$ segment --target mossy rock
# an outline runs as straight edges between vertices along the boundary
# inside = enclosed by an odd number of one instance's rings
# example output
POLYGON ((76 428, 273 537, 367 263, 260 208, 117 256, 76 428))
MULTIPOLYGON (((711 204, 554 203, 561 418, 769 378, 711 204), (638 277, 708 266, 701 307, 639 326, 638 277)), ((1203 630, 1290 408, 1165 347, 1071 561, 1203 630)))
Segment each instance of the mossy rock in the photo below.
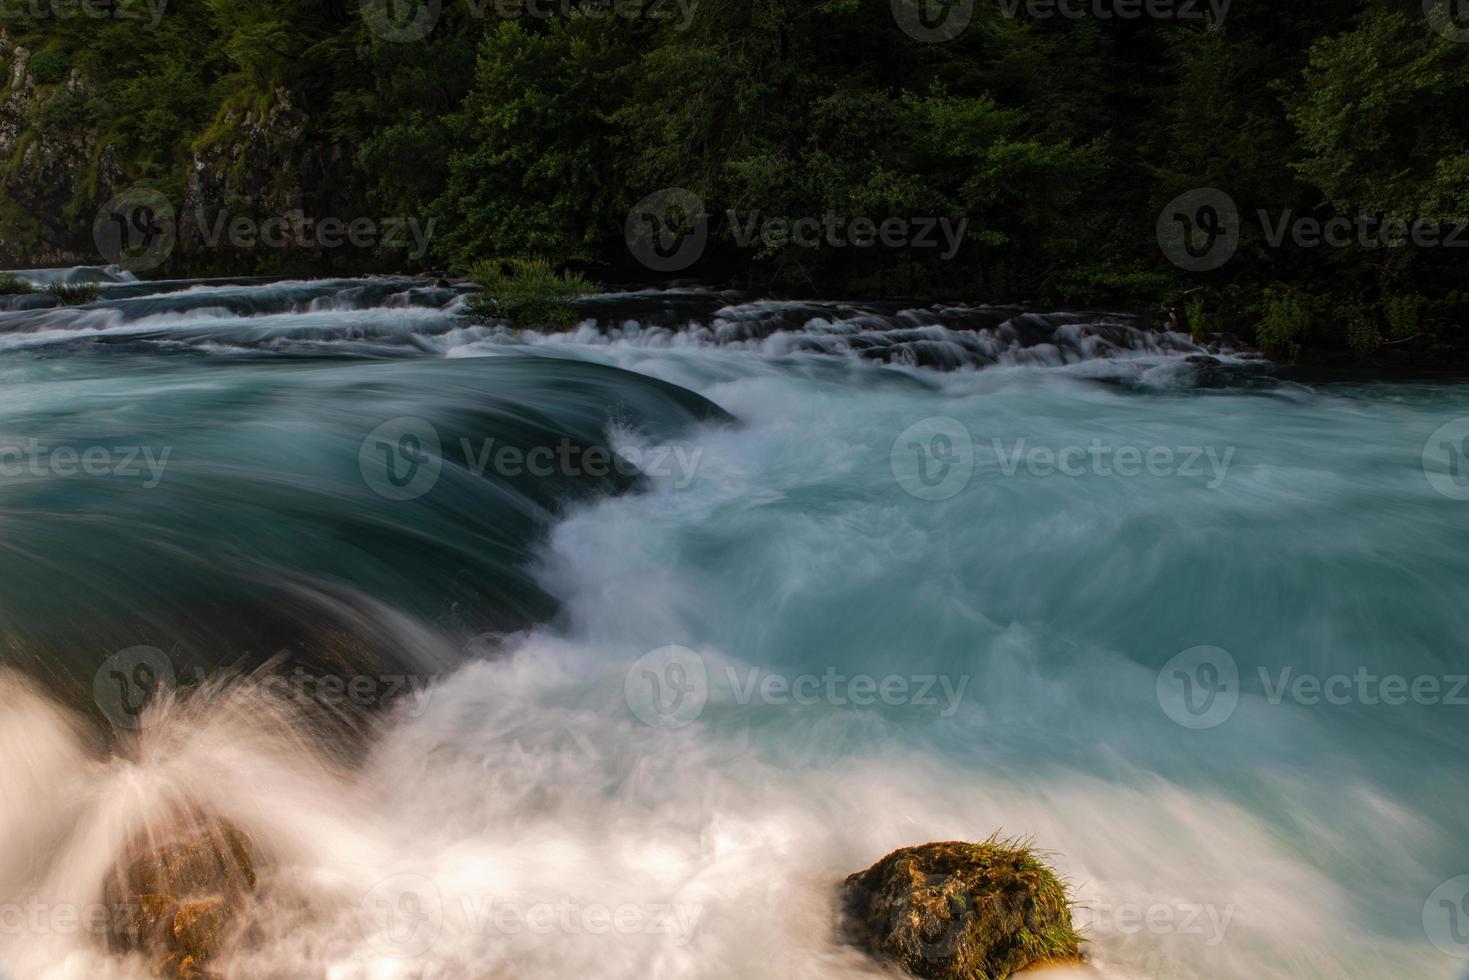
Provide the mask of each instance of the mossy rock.
POLYGON ((848 937, 878 958, 893 961, 916 976, 941 980, 1002 980, 1033 966, 1081 962, 1080 938, 1073 928, 1070 902, 1063 882, 1024 841, 992 838, 982 843, 938 842, 897 850, 866 871, 848 876, 842 890, 848 937))

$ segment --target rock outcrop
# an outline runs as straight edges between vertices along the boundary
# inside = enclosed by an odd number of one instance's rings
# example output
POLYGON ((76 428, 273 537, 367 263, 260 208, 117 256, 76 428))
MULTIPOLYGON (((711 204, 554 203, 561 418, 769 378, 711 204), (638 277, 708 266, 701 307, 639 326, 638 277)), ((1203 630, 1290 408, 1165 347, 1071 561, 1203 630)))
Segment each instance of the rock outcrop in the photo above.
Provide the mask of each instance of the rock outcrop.
POLYGON ((122 171, 110 149, 99 147, 95 127, 83 123, 76 109, 89 99, 86 81, 77 69, 67 69, 59 81, 38 81, 34 66, 34 53, 0 29, 0 170, 0 267, 33 267, 96 264, 99 258, 92 236, 92 213, 79 203, 82 199, 106 201, 123 182, 122 171))
MULTIPOLYGON (((207 131, 195 139, 190 159, 173 161, 184 179, 182 197, 170 180, 154 173, 144 186, 160 188, 173 207, 177 233, 172 271, 205 273, 252 268, 265 258, 275 262, 321 259, 320 247, 291 230, 276 247, 261 246, 259 231, 245 236, 231 233, 232 222, 246 218, 256 230, 271 220, 288 229, 299 228, 303 219, 318 219, 343 212, 329 192, 344 193, 352 149, 331 139, 303 105, 301 94, 278 86, 238 105, 223 105, 207 131)), ((99 132, 99 101, 81 70, 69 67, 59 79, 35 71, 36 53, 0 29, 0 269, 95 265, 104 261, 92 232, 99 210, 117 194, 133 187, 140 177, 99 132)))
POLYGON ((1002 980, 1024 970, 1050 964, 1081 962, 1080 938, 1072 927, 1071 906, 1064 884, 1024 842, 992 838, 982 843, 952 842, 933 843, 897 850, 867 870, 847 877, 843 890, 845 925, 850 939, 879 958, 894 962, 916 976, 941 980, 1002 980))

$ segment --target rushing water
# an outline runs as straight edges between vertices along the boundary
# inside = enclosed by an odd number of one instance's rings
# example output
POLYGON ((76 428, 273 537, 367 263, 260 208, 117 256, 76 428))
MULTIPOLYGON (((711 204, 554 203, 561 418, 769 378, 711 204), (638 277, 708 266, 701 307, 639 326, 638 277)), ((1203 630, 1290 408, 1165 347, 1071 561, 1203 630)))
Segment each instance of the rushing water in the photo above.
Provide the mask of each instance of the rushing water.
POLYGON ((1469 492, 1438 467, 1439 427, 1469 415, 1469 389, 1445 385, 1303 386, 1269 380, 1254 362, 1138 331, 1125 318, 774 303, 693 291, 596 296, 576 332, 547 338, 469 323, 457 291, 420 280, 105 284, 98 304, 67 310, 27 297, 0 315, 0 448, 0 573, 4 660, 19 672, 0 678, 0 966, 25 979, 147 976, 57 911, 101 901, 101 882, 127 843, 194 806, 244 828, 265 856, 251 929, 220 966, 245 978, 883 977, 882 969, 838 940, 834 888, 901 844, 1029 834, 1071 881, 1095 970, 1107 978, 1455 977, 1469 956, 1466 837, 1469 623, 1469 492), (266 683, 299 666, 387 681, 353 701, 392 707, 323 717, 266 683), (127 690, 140 662, 178 682, 136 715, 127 690), (537 447, 563 454, 532 473, 537 447))

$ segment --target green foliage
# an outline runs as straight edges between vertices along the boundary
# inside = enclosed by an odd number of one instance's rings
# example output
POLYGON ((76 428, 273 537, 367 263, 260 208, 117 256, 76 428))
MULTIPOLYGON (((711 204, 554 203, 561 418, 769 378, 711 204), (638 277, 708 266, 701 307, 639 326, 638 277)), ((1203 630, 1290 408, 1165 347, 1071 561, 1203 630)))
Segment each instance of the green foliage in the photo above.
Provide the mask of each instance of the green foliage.
POLYGON ((48 49, 36 53, 32 58, 30 64, 30 72, 35 85, 54 85, 64 80, 69 69, 68 59, 63 52, 55 49, 48 49))
POLYGON ((1264 315, 1255 332, 1256 340, 1262 351, 1270 356, 1294 363, 1301 349, 1301 340, 1311 327, 1310 298, 1294 289, 1284 287, 1266 289, 1264 315))
POLYGON ((1290 117, 1300 136, 1305 153, 1295 167, 1345 214, 1360 208, 1404 217, 1469 215, 1469 145, 1464 141, 1469 120, 1469 46, 1449 40, 1429 29, 1419 8, 1408 14, 1373 4, 1353 31, 1320 39, 1312 48, 1303 87, 1287 99, 1290 117))
POLYGON ((1377 320, 1369 308, 1358 305, 1349 305, 1342 308, 1341 315, 1346 325, 1345 332, 1349 349, 1357 354, 1365 356, 1377 351, 1382 346, 1382 337, 1377 320))
POLYGON ((470 278, 483 290, 470 298, 471 311, 477 316, 489 319, 504 319, 517 329, 537 329, 565 330, 575 326, 577 320, 573 301, 595 290, 593 284, 580 274, 558 270, 556 265, 545 259, 510 258, 486 260, 476 263, 470 268, 470 278))
MULTIPOLYGON (((99 173, 162 189, 179 203, 189 182, 224 171, 229 205, 240 213, 289 199, 310 215, 438 218, 430 263, 466 269, 484 255, 536 255, 626 281, 652 277, 628 252, 623 228, 631 206, 659 189, 686 188, 701 197, 710 216, 709 245, 687 276, 763 289, 1156 309, 1193 296, 1183 310, 1194 334, 1251 330, 1276 357, 1331 347, 1366 351, 1451 337, 1469 305, 1446 297, 1462 285, 1461 250, 1309 246, 1266 239, 1256 212, 1324 220, 1361 213, 1444 220, 1469 214, 1469 49, 1434 32, 1416 3, 1236 4, 1220 26, 1176 20, 1006 17, 998 4, 976 4, 969 29, 944 45, 909 39, 894 21, 890 0, 737 0, 666 7, 670 21, 587 15, 503 19, 492 5, 445 3, 429 37, 403 44, 375 37, 353 0, 202 0, 173 6, 144 36, 134 20, 79 18, 9 24, 9 38, 29 50, 37 91, 9 159, 0 162, 0 236, 9 241, 89 240, 91 216, 112 187, 99 173), (1193 274, 1172 265, 1157 244, 1155 224, 1165 202, 1198 187, 1218 187, 1235 201, 1243 218, 1237 253, 1220 269, 1193 274), (958 250, 739 239, 751 219, 825 220, 830 214, 844 230, 853 219, 968 222, 958 250), (84 147, 76 184, 27 194, 37 145, 52 156, 84 147), (288 104, 287 134, 260 138, 259 121, 288 104), (59 85, 74 68, 82 84, 59 85)), ((230 273, 261 272, 274 257, 219 252, 230 273)), ((402 256, 336 253, 319 257, 360 271, 369 260, 401 266, 402 256)))
POLYGON ((1196 343, 1200 342, 1206 339, 1210 331, 1210 324, 1205 301, 1202 296, 1196 296, 1189 301, 1186 307, 1186 321, 1189 327, 1191 339, 1196 343))
POLYGON ((535 31, 514 20, 489 31, 481 45, 474 83, 461 113, 469 148, 450 157, 448 185, 436 209, 443 217, 442 253, 455 265, 467 265, 478 256, 500 252, 546 255, 561 261, 587 259, 607 241, 617 209, 612 203, 619 191, 619 166, 607 147, 614 134, 608 118, 617 101, 620 73, 632 56, 626 25, 618 19, 555 19, 543 30, 535 31))
POLYGON ((29 281, 10 273, 0 273, 0 295, 18 295, 31 294, 38 291, 34 285, 29 281))
MULTIPOLYGON (((1407 340, 1419 334, 1421 311, 1423 303, 1421 297, 1413 294, 1387 295, 1382 302, 1382 308, 1388 327, 1388 336, 1395 341, 1407 340)), ((1450 295, 1456 303, 1457 292, 1450 295)))
POLYGON ((75 306, 94 302, 100 297, 100 286, 95 283, 67 283, 57 282, 49 285, 46 290, 58 303, 64 306, 75 306))

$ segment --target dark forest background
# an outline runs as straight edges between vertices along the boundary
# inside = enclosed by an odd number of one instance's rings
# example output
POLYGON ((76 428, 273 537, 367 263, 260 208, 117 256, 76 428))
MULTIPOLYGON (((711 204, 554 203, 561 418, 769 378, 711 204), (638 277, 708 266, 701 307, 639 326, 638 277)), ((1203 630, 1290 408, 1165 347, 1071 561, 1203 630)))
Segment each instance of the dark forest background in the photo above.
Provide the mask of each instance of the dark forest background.
POLYGON ((623 234, 630 207, 662 187, 689 188, 707 204, 711 245, 685 276, 777 293, 1027 302, 1148 310, 1195 331, 1240 330, 1283 357, 1309 350, 1446 352, 1464 347, 1459 325, 1469 311, 1469 230, 1457 246, 1271 243, 1256 215, 1438 222, 1446 233, 1469 211, 1469 45, 1445 37, 1417 3, 1234 0, 1224 20, 1009 16, 997 0, 977 0, 967 29, 946 43, 922 43, 901 30, 888 0, 699 0, 687 22, 677 5, 659 7, 668 19, 580 14, 507 18, 514 9, 446 0, 434 28, 420 41, 386 41, 351 0, 174 0, 154 28, 125 16, 0 19, 0 179, 0 258, 12 265, 96 261, 90 227, 100 204, 135 184, 160 190, 180 211, 180 245, 162 274, 463 270, 486 257, 539 256, 606 282, 654 279, 631 259, 623 234), (399 250, 245 249, 204 243, 195 213, 437 218, 431 251, 415 264, 399 250), (938 249, 739 245, 727 210, 773 216, 939 216, 970 221, 963 249, 946 262, 938 249), (1171 262, 1158 242, 1159 213, 1183 192, 1208 187, 1225 191, 1241 212, 1239 250, 1217 270, 1191 273, 1171 262))

